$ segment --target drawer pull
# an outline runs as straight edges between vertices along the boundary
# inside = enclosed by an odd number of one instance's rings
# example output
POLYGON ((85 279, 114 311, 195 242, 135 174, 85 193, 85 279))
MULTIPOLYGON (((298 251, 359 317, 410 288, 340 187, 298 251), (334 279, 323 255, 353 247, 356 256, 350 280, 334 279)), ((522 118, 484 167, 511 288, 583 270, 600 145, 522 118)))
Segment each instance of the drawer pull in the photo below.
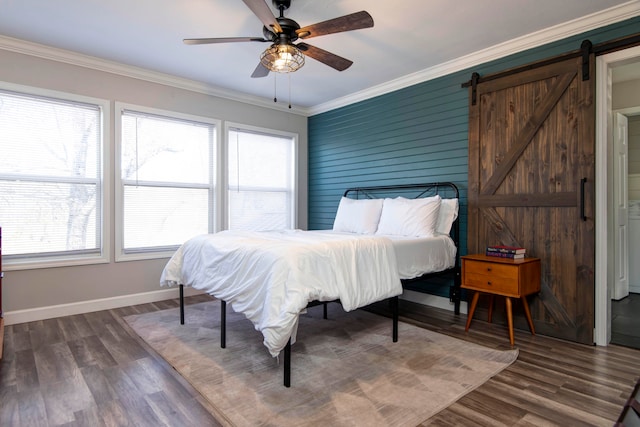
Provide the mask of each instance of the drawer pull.
POLYGON ((492 285, 491 281, 488 281, 487 283, 488 285, 492 285))
POLYGON ((487 269, 488 272, 491 272, 492 270, 489 266, 487 269))

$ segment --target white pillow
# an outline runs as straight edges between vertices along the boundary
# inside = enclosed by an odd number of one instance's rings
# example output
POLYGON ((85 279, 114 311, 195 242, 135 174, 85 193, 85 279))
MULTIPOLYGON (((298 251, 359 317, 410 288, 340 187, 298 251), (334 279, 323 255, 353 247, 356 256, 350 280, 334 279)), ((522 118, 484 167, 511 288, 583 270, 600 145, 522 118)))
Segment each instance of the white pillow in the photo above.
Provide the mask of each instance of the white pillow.
POLYGON ((458 216, 458 198, 452 199, 442 199, 441 202, 438 218, 436 229, 436 232, 442 234, 449 234, 453 223, 458 216))
POLYGON ((376 234, 408 236, 415 237, 430 237, 434 235, 438 217, 441 199, 438 195, 430 197, 417 199, 396 198, 394 199, 385 198, 382 211, 376 234))
POLYGON ((377 229, 383 205, 383 199, 354 199, 342 197, 337 211, 333 226, 333 230, 337 231, 364 234, 374 234, 377 229))

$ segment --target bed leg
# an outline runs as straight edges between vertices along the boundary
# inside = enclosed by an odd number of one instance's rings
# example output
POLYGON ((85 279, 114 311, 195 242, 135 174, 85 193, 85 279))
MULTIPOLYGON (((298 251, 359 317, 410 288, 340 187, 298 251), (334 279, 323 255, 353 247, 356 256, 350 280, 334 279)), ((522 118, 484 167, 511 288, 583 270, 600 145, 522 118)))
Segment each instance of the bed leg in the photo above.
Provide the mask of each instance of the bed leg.
POLYGON ((220 341, 221 348, 226 348, 226 301, 222 300, 221 301, 221 343, 220 341))
POLYGON ((399 317, 398 313, 399 309, 398 304, 399 306, 399 301, 398 296, 396 296, 391 299, 391 305, 393 321, 393 329, 392 336, 393 342, 397 342, 398 340, 398 317, 399 317))
POLYGON ((455 285, 451 289, 451 300, 454 304, 454 313, 455 315, 459 315, 460 313, 461 299, 461 293, 460 288, 455 285))
POLYGON ((451 291, 452 295, 452 299, 454 303, 454 315, 460 315, 461 297, 461 273, 460 268, 457 268, 455 273, 454 280, 454 285, 451 291))
POLYGON ((326 320, 328 317, 328 304, 327 302, 323 302, 323 318, 326 320))
POLYGON ((291 379, 291 343, 291 339, 289 339, 284 349, 284 386, 288 388, 290 387, 291 379))
POLYGON ((180 324, 184 325, 185 321, 184 320, 184 285, 180 284, 182 285, 179 285, 179 290, 180 310, 180 324))

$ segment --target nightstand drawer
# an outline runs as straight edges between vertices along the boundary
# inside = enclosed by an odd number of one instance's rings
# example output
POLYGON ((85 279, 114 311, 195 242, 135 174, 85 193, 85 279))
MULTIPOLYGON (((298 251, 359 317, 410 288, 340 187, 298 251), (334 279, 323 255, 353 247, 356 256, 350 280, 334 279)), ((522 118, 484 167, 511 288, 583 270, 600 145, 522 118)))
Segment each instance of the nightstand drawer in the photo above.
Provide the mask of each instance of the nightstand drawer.
POLYGON ((467 274, 492 276, 490 278, 503 278, 508 280, 517 281, 518 277, 518 270, 517 266, 487 262, 465 260, 465 267, 467 274))
POLYGON ((518 281, 513 278, 500 277, 496 275, 480 274, 468 271, 465 274, 465 288, 469 288, 499 294, 507 294, 516 296, 519 294, 518 281))

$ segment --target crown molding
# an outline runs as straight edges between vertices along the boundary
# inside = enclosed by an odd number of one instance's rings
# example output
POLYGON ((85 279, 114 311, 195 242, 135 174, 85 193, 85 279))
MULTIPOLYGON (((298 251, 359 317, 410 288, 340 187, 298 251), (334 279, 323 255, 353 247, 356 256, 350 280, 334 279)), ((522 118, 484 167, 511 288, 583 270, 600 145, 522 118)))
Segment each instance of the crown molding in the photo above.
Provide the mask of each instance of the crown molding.
POLYGON ((392 92, 397 90, 473 67, 520 52, 615 23, 623 21, 640 15, 640 0, 632 0, 624 4, 551 27, 513 39, 453 60, 440 64, 358 92, 309 108, 309 115, 315 115, 392 92))
POLYGON ((631 18, 640 15, 640 0, 632 0, 624 4, 520 37, 390 81, 331 101, 307 108, 297 107, 290 108, 274 103, 267 99, 199 82, 95 57, 0 35, 0 49, 83 67, 169 86, 256 106, 306 116, 318 114, 372 98, 498 59, 523 51, 631 18))
POLYGON ((0 35, 0 49, 17 53, 91 69, 177 88, 261 107, 307 116, 308 110, 294 107, 290 108, 276 104, 264 98, 226 89, 196 81, 120 63, 49 46, 0 35))

